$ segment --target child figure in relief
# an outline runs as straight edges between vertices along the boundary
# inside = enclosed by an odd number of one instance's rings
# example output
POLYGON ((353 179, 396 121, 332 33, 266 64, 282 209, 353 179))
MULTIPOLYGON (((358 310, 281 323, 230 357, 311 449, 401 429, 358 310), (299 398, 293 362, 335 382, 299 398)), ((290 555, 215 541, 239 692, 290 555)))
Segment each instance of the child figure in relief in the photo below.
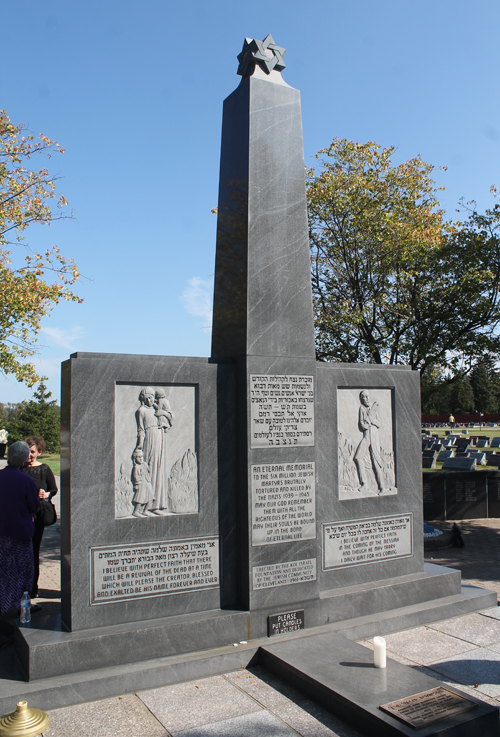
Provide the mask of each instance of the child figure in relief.
POLYGON ((155 410, 155 415, 158 419, 158 426, 166 432, 171 428, 174 415, 170 408, 169 402, 166 398, 165 391, 161 388, 155 389, 155 400, 153 406, 155 410))
POLYGON ((148 508, 155 498, 155 495, 151 483, 148 465, 143 462, 143 455, 142 450, 136 449, 133 454, 132 484, 135 492, 132 501, 135 507, 132 515, 136 517, 155 516, 148 508))

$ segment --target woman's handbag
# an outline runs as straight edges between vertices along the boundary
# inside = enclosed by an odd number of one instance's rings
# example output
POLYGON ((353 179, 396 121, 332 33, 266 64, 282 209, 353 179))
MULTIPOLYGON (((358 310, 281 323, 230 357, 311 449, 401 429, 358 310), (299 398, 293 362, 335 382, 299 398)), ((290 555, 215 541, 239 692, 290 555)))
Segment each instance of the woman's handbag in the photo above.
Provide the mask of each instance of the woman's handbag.
POLYGON ((44 527, 53 525, 57 520, 57 513, 54 504, 50 500, 46 499, 40 499, 40 509, 38 513, 39 517, 43 520, 44 527))

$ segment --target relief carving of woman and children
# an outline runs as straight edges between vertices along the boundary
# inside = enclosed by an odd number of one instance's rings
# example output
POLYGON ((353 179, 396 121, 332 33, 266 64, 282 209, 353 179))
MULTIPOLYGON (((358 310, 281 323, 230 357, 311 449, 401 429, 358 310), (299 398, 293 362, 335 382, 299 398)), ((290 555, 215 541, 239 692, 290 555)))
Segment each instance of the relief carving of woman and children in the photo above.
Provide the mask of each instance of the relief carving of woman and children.
POLYGON ((151 517, 175 514, 192 514, 198 511, 197 461, 195 453, 189 448, 172 464, 168 450, 169 434, 176 421, 163 388, 144 387, 140 392, 139 397, 140 406, 135 413, 137 433, 136 446, 132 454, 133 465, 130 478, 133 486, 133 496, 131 500, 133 506, 132 517, 151 517))

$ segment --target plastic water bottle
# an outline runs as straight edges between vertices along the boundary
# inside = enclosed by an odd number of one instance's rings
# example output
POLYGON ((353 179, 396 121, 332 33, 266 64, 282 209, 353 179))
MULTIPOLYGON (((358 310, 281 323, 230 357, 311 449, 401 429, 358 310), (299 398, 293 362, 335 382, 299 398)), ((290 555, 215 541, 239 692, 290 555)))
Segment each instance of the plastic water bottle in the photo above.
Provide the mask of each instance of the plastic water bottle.
POLYGON ((20 624, 28 624, 31 620, 31 604, 30 597, 28 591, 25 591, 21 599, 20 624))

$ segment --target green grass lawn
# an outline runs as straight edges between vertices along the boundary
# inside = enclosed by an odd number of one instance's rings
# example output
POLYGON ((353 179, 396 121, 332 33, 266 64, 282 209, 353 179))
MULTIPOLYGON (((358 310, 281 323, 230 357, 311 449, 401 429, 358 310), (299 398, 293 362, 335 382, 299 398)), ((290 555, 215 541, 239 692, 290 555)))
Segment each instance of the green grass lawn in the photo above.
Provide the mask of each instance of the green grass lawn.
POLYGON ((55 476, 60 476, 60 457, 59 453, 53 453, 51 454, 47 453, 39 457, 39 461, 44 463, 51 468, 55 476))

